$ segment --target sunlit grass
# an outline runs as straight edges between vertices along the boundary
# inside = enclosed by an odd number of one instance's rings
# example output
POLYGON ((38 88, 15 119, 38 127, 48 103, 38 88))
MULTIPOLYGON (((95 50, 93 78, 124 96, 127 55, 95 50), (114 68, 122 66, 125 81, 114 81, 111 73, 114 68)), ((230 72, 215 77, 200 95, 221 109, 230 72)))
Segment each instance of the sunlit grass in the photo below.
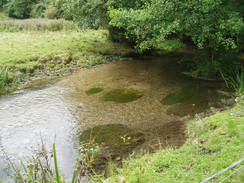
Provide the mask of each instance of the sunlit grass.
POLYGON ((9 19, 5 13, 0 10, 0 20, 2 20, 9 19))
POLYGON ((12 33, 6 32, 2 32, 0 38, 0 69, 4 68, 8 68, 10 73, 14 75, 21 75, 23 76, 34 75, 38 72, 51 73, 57 73, 61 74, 67 71, 70 67, 74 68, 85 67, 90 67, 99 64, 109 62, 134 53, 132 49, 123 46, 109 41, 108 38, 108 32, 105 30, 88 30, 83 32, 78 31, 34 32, 18 32, 12 33))

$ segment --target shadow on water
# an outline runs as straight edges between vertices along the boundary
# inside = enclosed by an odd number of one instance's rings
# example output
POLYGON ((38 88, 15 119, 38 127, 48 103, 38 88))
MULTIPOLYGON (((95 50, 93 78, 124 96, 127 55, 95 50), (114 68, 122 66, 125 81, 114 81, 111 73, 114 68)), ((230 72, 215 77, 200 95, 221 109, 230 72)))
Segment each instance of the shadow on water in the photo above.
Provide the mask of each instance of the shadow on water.
POLYGON ((176 64, 177 57, 168 56, 159 58, 143 58, 139 60, 123 61, 105 65, 101 65, 91 69, 85 69, 64 78, 56 83, 52 81, 35 85, 40 87, 31 87, 33 90, 11 96, 6 96, 0 99, 0 146, 9 154, 14 158, 21 158, 27 155, 31 147, 35 147, 36 143, 40 141, 40 132, 46 139, 48 149, 55 140, 57 147, 58 157, 61 171, 67 175, 72 177, 72 171, 75 164, 74 160, 77 155, 77 151, 75 147, 78 142, 82 143, 90 138, 95 140, 99 144, 107 147, 116 160, 117 155, 123 157, 134 151, 139 152, 144 152, 153 151, 158 148, 173 147, 178 147, 184 144, 186 138, 184 121, 187 116, 193 116, 197 113, 204 113, 214 107, 222 107, 225 100, 230 98, 219 93, 226 93, 221 82, 203 81, 190 78, 180 73, 179 68, 176 64))

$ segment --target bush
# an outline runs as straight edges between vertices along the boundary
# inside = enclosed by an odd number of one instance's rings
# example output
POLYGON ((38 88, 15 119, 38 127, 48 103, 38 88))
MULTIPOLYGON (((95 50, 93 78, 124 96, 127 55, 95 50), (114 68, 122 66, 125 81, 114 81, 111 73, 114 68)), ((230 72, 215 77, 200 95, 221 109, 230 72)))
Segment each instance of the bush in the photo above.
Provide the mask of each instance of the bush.
POLYGON ((35 0, 11 0, 4 6, 4 10, 5 10, 9 17, 18 18, 20 19, 29 18, 30 16, 33 4, 37 1, 35 0))
POLYGON ((149 1, 151 0, 132 0, 134 1, 128 0, 121 1, 115 0, 89 0, 91 1, 85 0, 64 0, 63 5, 63 7, 65 18, 71 19, 75 21, 79 24, 80 27, 87 28, 93 28, 97 29, 98 28, 103 27, 107 28, 109 21, 108 11, 109 7, 120 8, 124 8, 128 9, 132 8, 134 9, 138 9, 144 6, 144 2, 149 1))
POLYGON ((45 17, 51 19, 55 19, 59 18, 58 10, 55 6, 51 5, 49 5, 46 9, 44 15, 45 17))
POLYGON ((240 32, 244 25, 241 17, 238 12, 227 7, 223 4, 222 0, 217 0, 201 1, 201 3, 194 0, 184 2, 180 1, 167 1, 155 0, 144 8, 139 10, 115 9, 110 11, 111 25, 117 27, 125 29, 128 35, 133 35, 136 39, 138 48, 142 50, 156 48, 165 41, 172 39, 181 39, 187 37, 191 38, 191 39, 198 48, 203 49, 208 49, 212 51, 234 49, 237 47, 236 42, 236 37, 240 32))
POLYGON ((34 5, 33 7, 30 15, 32 16, 30 17, 37 18, 43 18, 44 16, 45 11, 46 9, 47 3, 43 1, 39 2, 39 3, 34 5))
POLYGON ((7 0, 0 0, 0 9, 4 8, 3 7, 7 2, 7 0))

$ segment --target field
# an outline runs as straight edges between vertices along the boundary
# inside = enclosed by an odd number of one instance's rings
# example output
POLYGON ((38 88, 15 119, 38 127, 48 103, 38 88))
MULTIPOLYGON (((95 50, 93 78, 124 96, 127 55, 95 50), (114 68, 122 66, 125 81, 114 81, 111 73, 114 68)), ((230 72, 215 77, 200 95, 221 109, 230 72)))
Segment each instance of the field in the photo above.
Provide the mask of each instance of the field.
POLYGON ((110 42, 108 38, 108 32, 105 30, 94 30, 78 31, 73 25, 68 31, 66 24, 70 25, 72 23, 61 20, 49 21, 47 24, 45 21, 35 20, 21 21, 23 22, 12 20, 14 21, 8 21, 0 22, 0 27, 7 24, 6 32, 3 28, 0 38, 0 69, 1 73, 0 82, 0 93, 4 93, 6 88, 13 87, 10 85, 16 85, 14 81, 22 81, 26 80, 26 77, 35 77, 39 75, 61 75, 81 67, 90 67, 99 64, 108 62, 112 60, 116 60, 133 54, 133 50, 130 49, 118 44, 110 42), (9 32, 9 27, 11 27, 12 32, 9 32), (18 28, 20 24, 22 30, 18 28), (7 84, 4 80, 8 81, 7 84))

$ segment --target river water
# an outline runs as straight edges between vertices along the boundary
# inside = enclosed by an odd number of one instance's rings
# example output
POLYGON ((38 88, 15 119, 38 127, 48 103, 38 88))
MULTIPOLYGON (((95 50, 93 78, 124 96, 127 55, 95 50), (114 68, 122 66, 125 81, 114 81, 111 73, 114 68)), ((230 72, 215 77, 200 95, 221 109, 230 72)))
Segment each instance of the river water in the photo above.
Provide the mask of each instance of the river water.
MULTIPOLYGON (((185 141, 185 126, 182 118, 189 114, 177 115, 177 110, 173 113, 169 113, 170 106, 162 104, 161 100, 171 92, 190 85, 198 85, 206 87, 206 83, 211 90, 216 90, 216 83, 208 82, 202 82, 190 79, 178 73, 177 67, 171 66, 168 59, 161 58, 159 59, 146 59, 138 61, 118 62, 100 66, 90 69, 85 69, 71 75, 54 84, 50 84, 37 89, 26 90, 0 98, 0 179, 7 180, 6 169, 7 165, 4 160, 6 155, 15 160, 22 159, 31 155, 32 151, 38 147, 42 138, 47 149, 51 149, 53 142, 57 147, 57 153, 60 171, 65 175, 67 179, 70 179, 75 165, 75 159, 78 155, 77 147, 78 142, 77 137, 80 131, 99 125, 114 124, 122 124, 146 134, 146 142, 144 146, 153 148, 158 145, 160 139, 160 145, 178 146, 182 145, 185 141), (111 102, 102 102, 99 98, 107 91, 118 88, 131 88, 145 92, 143 97, 130 103, 118 104, 111 102), (88 96, 84 91, 95 87, 100 87, 105 90, 97 95, 88 96)), ((208 101, 208 109, 213 102, 209 100, 210 96, 206 95, 208 101)))

